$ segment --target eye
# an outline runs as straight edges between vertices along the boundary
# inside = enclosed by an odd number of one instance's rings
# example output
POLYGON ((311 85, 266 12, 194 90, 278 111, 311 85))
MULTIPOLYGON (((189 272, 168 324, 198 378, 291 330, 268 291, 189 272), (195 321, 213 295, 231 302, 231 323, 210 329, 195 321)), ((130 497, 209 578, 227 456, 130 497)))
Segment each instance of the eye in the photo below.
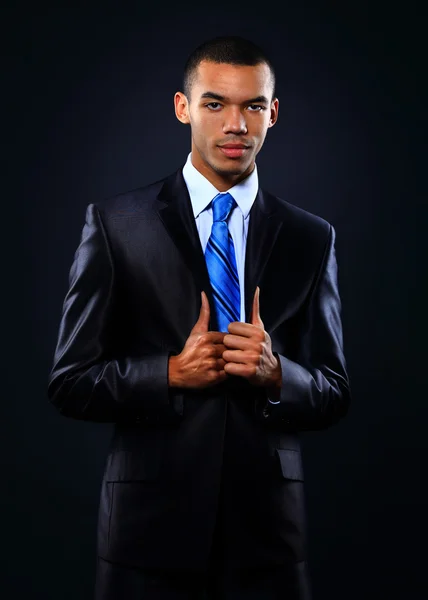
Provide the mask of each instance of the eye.
POLYGON ((214 111, 218 111, 218 110, 221 106, 221 104, 217 102, 212 102, 207 104, 204 106, 210 107, 210 109, 214 111))
POLYGON ((250 110, 250 112, 259 112, 266 109, 266 107, 261 105, 253 104, 248 106, 249 109, 256 109, 254 110, 250 110))

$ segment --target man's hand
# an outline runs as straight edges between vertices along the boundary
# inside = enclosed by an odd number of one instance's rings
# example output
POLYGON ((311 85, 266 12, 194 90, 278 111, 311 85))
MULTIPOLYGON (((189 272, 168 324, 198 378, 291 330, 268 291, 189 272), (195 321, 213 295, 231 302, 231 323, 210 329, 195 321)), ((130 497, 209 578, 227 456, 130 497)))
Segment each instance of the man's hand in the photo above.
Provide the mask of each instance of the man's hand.
POLYGON ((224 335, 223 342, 227 348, 223 353, 223 357, 226 362, 224 370, 227 374, 241 376, 247 379, 252 385, 270 387, 276 392, 280 390, 282 378, 279 360, 273 355, 270 336, 264 329, 264 325, 261 319, 259 300, 260 288, 257 287, 254 297, 251 318, 251 323, 233 322, 229 324, 228 329, 229 333, 224 335))
POLYGON ((210 312, 209 302, 206 293, 202 291, 202 303, 199 317, 190 334, 181 353, 176 356, 171 356, 169 360, 169 374, 168 381, 170 387, 196 388, 200 389, 212 386, 221 382, 229 377, 224 370, 225 360, 221 357, 226 348, 223 343, 225 332, 208 331, 210 312))

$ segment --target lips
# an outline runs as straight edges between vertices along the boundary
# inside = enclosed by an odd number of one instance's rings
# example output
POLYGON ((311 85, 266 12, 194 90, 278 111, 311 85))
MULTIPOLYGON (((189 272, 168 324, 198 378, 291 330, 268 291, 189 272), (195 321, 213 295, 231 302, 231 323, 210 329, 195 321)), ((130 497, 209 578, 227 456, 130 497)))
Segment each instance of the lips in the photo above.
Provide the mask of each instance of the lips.
POLYGON ((244 155, 244 154, 249 148, 243 144, 226 144, 219 146, 220 151, 225 155, 230 158, 238 158, 244 155))
POLYGON ((237 149, 242 149, 248 147, 243 144, 225 144, 220 147, 224 148, 237 149))

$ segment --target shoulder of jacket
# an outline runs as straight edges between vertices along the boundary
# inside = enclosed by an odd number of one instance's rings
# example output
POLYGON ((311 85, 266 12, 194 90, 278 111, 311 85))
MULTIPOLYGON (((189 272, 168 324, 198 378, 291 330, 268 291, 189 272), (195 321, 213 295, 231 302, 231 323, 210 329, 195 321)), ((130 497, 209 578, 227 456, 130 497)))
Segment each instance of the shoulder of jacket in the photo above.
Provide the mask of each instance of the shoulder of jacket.
POLYGON ((285 222, 295 229, 303 231, 310 235, 315 235, 324 237, 330 233, 332 226, 326 219, 305 209, 304 209, 289 201, 275 195, 265 190, 263 190, 264 195, 269 195, 275 204, 276 208, 280 217, 285 222))
POLYGON ((325 219, 319 215, 317 215, 283 198, 276 196, 274 196, 277 202, 278 208, 282 215, 291 219, 297 223, 300 222, 307 226, 323 230, 330 230, 331 224, 325 219))
POLYGON ((157 196, 163 185, 170 175, 156 181, 124 192, 118 193, 110 197, 104 198, 92 203, 104 216, 125 216, 132 213, 136 210, 140 211, 145 205, 149 206, 157 196))

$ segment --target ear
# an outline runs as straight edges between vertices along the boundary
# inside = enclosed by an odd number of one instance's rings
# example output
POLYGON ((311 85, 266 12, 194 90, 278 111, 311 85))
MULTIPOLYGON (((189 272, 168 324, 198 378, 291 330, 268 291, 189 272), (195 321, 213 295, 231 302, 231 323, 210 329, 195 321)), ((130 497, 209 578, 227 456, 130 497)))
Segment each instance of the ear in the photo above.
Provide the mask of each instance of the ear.
POLYGON ((269 122, 268 127, 272 127, 276 122, 278 118, 279 106, 279 102, 278 98, 274 98, 271 103, 270 112, 270 118, 269 122))
POLYGON ((189 112, 187 97, 181 92, 176 92, 174 98, 175 113, 177 118, 181 123, 188 124, 190 123, 189 112))

